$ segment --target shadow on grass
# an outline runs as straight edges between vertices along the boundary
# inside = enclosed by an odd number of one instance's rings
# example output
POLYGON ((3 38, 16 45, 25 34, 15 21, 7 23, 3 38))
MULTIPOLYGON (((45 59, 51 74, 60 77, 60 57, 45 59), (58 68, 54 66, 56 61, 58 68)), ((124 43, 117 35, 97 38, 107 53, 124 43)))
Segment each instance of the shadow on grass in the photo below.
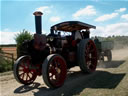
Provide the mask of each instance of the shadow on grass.
POLYGON ((115 61, 107 62, 108 61, 100 62, 98 63, 98 67, 101 68, 116 68, 123 64, 125 61, 123 60, 119 60, 121 61, 113 60, 115 61))
MULTIPOLYGON (((34 86, 32 89, 30 86, 30 88, 30 90, 37 89, 39 90, 36 92, 33 91, 33 95, 36 96, 66 96, 79 95, 83 90, 87 88, 100 89, 112 89, 116 88, 123 78, 124 78, 125 74, 126 73, 116 74, 110 73, 106 71, 97 71, 91 74, 84 74, 81 72, 75 72, 69 73, 65 82, 63 86, 59 88, 55 89, 54 90, 49 88, 44 87, 34 86)), ((28 87, 27 88, 25 86, 22 86, 18 88, 13 92, 16 93, 22 93, 27 91, 24 91, 21 92, 22 89, 26 89, 28 91, 29 89, 27 89, 28 87)), ((38 83, 37 85, 39 85, 38 83)))

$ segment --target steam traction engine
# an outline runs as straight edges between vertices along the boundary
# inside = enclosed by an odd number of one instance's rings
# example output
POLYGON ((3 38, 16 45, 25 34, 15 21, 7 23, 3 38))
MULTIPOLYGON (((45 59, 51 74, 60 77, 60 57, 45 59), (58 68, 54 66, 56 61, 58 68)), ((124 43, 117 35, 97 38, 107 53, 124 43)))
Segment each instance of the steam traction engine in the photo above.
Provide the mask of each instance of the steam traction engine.
POLYGON ((41 17, 42 13, 40 12, 35 12, 34 15, 35 15, 36 33, 33 40, 29 41, 23 43, 24 51, 23 55, 17 59, 14 65, 14 74, 15 78, 19 83, 24 84, 29 84, 33 83, 37 76, 42 76, 46 85, 52 88, 56 88, 62 86, 66 78, 67 73, 67 69, 69 69, 72 67, 76 66, 80 66, 80 68, 83 72, 87 73, 91 73, 95 71, 97 64, 97 56, 96 47, 94 43, 89 37, 89 31, 90 27, 95 29, 97 27, 88 24, 77 21, 68 21, 57 24, 51 27, 50 31, 52 32, 46 36, 45 34, 41 34, 41 17))

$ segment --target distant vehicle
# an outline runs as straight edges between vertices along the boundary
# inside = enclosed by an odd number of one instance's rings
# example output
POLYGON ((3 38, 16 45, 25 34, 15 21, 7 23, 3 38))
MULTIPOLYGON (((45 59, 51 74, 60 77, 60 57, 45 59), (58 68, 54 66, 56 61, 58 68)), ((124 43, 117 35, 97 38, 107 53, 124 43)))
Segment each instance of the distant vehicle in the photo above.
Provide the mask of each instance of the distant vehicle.
POLYGON ((100 60, 104 61, 104 57, 107 57, 107 61, 109 62, 112 61, 112 54, 111 50, 113 49, 114 45, 112 41, 99 41, 96 37, 94 41, 95 42, 97 49, 98 60, 100 60))
POLYGON ((42 76, 46 85, 52 88, 56 88, 62 86, 66 78, 67 73, 67 69, 69 69, 75 66, 80 66, 80 68, 83 72, 87 73, 91 73, 95 71, 97 64, 97 50, 94 41, 90 39, 89 34, 90 34, 89 29, 92 28, 96 28, 95 26, 78 21, 70 21, 62 22, 51 27, 50 32, 51 33, 46 36, 45 34, 41 34, 41 17, 42 13, 40 12, 35 12, 34 15, 35 15, 36 25, 36 34, 34 34, 34 39, 30 41, 23 43, 24 50, 25 48, 23 56, 19 57, 16 61, 14 65, 14 75, 17 81, 22 84, 29 84, 33 83, 37 76, 42 76))

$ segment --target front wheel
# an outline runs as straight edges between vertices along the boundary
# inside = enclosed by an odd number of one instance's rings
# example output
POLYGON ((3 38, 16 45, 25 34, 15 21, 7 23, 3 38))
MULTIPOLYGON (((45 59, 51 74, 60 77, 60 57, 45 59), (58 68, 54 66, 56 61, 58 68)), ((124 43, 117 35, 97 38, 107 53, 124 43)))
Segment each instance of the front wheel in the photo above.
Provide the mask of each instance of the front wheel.
POLYGON ((42 72, 44 81, 48 87, 52 88, 56 88, 62 86, 66 78, 67 72, 67 68, 66 63, 63 57, 57 54, 52 54, 48 56, 47 57, 44 62, 42 66, 42 72))
POLYGON ((13 70, 15 79, 20 83, 23 84, 27 85, 33 83, 37 76, 36 72, 35 71, 35 70, 30 69, 31 59, 31 57, 26 55, 27 56, 22 56, 15 61, 17 62, 15 62, 13 70))

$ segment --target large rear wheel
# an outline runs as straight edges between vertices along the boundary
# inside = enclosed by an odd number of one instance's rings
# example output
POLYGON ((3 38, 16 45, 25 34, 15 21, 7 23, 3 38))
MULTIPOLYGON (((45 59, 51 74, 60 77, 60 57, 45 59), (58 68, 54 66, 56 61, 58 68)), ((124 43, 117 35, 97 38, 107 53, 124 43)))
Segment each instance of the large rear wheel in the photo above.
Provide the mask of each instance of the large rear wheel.
POLYGON ((62 86, 66 78, 67 72, 66 62, 65 62, 64 58, 57 54, 52 54, 48 56, 47 57, 44 62, 42 66, 42 72, 44 81, 48 87, 52 88, 56 88, 62 86))
POLYGON ((31 57, 26 55, 27 56, 22 56, 16 60, 15 64, 14 65, 13 72, 14 70, 14 76, 17 81, 22 84, 26 84, 25 85, 33 83, 37 76, 37 75, 34 69, 30 69, 31 59, 31 57))
POLYGON ((94 43, 91 39, 83 39, 83 41, 82 39, 80 43, 79 43, 77 56, 78 58, 78 63, 80 67, 81 70, 86 73, 90 73, 94 71, 95 71, 97 64, 97 54, 96 47, 94 43))

